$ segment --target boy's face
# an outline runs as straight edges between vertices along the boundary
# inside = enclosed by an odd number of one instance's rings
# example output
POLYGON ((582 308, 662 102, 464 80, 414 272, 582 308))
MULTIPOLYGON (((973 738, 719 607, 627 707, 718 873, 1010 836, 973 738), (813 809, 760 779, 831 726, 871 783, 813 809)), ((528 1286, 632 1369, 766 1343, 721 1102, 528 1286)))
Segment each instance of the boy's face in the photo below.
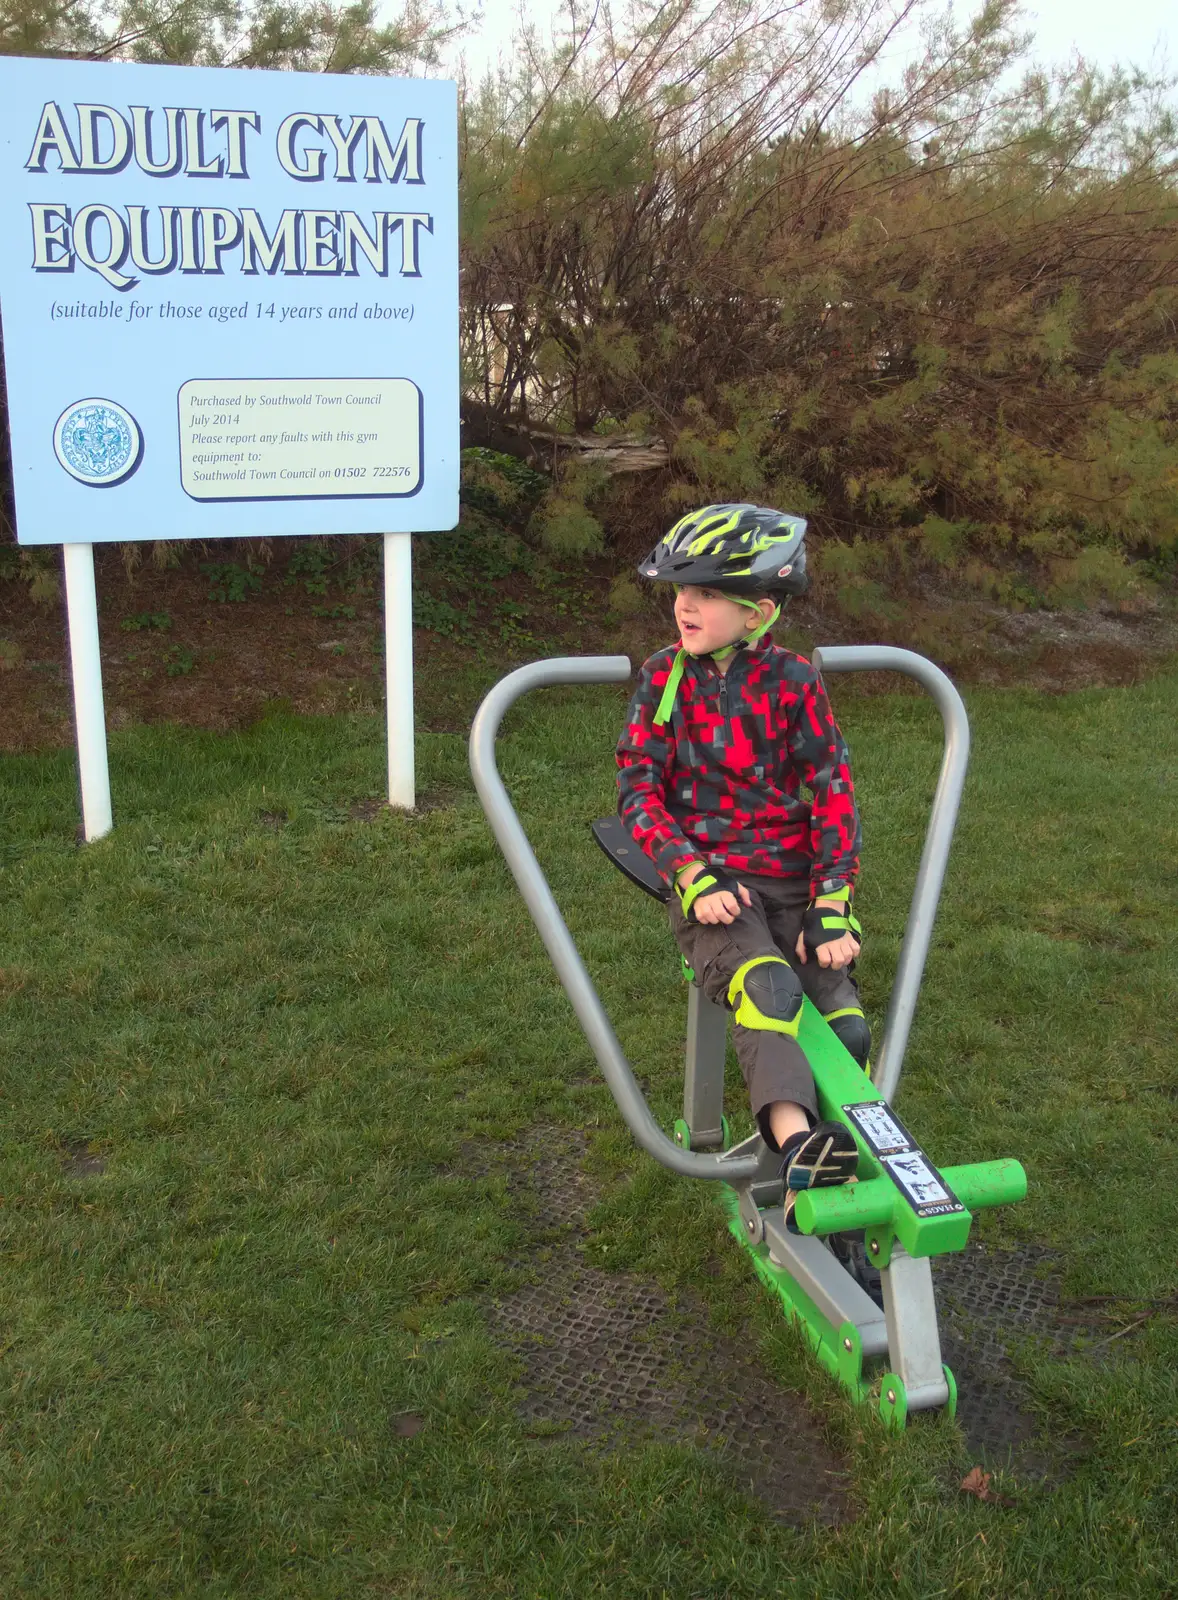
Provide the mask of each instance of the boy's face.
POLYGON ((677 592, 674 610, 683 646, 692 656, 709 654, 733 644, 759 626, 772 607, 765 602, 759 611, 738 604, 713 589, 684 584, 677 592))

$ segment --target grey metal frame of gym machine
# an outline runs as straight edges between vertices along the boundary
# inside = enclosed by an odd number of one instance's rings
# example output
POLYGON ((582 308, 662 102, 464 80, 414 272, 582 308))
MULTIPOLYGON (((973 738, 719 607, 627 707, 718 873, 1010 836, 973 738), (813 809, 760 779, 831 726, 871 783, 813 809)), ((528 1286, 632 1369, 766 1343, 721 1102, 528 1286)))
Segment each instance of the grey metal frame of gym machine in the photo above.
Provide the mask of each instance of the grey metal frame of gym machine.
MULTIPOLYGON (((897 1241, 882 1272, 884 1315, 818 1236, 788 1233, 781 1211, 780 1159, 756 1133, 728 1151, 705 1149, 721 1145, 727 1013, 690 984, 683 1117, 689 1136, 683 1144, 672 1141, 654 1120, 509 798, 495 763, 495 739, 505 713, 523 693, 545 686, 623 682, 632 675, 628 657, 555 658, 526 665, 503 678, 482 701, 470 733, 470 763, 475 786, 494 833, 620 1111, 640 1147, 669 1169, 684 1176, 722 1181, 736 1191, 750 1244, 768 1243, 774 1265, 782 1265, 836 1331, 853 1324, 844 1342, 857 1360, 887 1355, 911 1411, 954 1405, 951 1380, 942 1364, 930 1260, 909 1256, 897 1241)), ((969 726, 964 704, 949 678, 924 656, 888 645, 815 649, 811 660, 820 673, 893 670, 913 678, 929 692, 943 716, 944 752, 873 1078, 885 1101, 894 1099, 915 1010, 964 783, 969 751, 969 726)))

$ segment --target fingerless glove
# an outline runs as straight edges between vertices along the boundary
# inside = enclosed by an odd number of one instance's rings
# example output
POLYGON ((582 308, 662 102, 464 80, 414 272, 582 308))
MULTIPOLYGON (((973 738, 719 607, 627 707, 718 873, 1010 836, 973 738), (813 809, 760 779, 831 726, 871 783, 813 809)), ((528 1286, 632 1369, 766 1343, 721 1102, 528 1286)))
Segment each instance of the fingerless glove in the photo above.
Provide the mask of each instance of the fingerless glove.
POLYGON ((803 915, 802 932, 806 949, 813 955, 821 945, 839 940, 849 931, 862 947, 862 934, 861 925, 853 913, 849 898, 842 907, 809 905, 803 915))
POLYGON ((699 922, 693 910, 696 901, 701 897, 724 890, 732 893, 739 900, 739 884, 737 879, 720 868, 705 866, 704 870, 697 875, 690 883, 685 885, 677 881, 675 885, 675 891, 685 918, 690 921, 699 922))

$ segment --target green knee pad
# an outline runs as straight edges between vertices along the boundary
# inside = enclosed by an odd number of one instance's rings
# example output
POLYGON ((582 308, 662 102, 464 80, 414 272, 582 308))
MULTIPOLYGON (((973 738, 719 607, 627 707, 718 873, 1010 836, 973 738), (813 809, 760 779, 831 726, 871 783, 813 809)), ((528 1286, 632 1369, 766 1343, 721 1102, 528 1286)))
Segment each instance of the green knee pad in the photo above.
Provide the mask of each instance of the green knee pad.
POLYGON ((750 1029, 778 1032, 797 1038, 803 1002, 803 992, 799 978, 784 958, 777 956, 758 956, 744 963, 733 976, 728 989, 728 1003, 737 1022, 750 1029))
POLYGON ((854 1007, 844 1007, 827 1014, 823 1017, 844 1046, 860 1066, 866 1070, 870 1054, 871 1042, 870 1028, 861 1009, 854 1007))

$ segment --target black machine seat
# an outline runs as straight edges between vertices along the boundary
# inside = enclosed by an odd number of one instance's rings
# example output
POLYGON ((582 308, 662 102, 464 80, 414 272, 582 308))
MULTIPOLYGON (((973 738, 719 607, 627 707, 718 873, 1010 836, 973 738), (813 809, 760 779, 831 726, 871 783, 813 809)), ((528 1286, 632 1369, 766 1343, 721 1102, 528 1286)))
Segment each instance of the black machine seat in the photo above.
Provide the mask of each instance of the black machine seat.
POLYGON ((670 892, 647 856, 634 841, 616 815, 599 819, 590 825, 594 839, 613 863, 627 878, 653 897, 663 902, 668 900, 670 892))

